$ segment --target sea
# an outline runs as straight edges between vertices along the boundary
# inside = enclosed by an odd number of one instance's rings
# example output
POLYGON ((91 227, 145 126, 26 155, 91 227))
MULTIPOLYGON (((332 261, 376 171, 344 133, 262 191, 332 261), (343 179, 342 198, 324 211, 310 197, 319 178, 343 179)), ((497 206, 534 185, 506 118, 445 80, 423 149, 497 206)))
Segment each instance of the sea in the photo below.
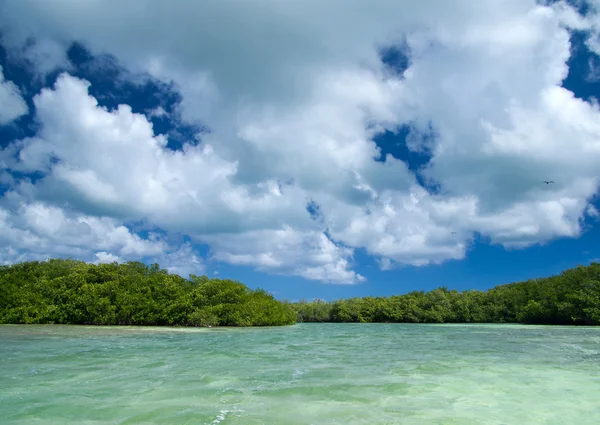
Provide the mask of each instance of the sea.
POLYGON ((475 324, 300 324, 285 327, 235 328, 104 327, 52 325, 0 325, 0 424, 10 425, 134 425, 154 424, 167 425, 319 425, 323 424, 416 425, 536 425, 600 425, 600 327, 578 327, 475 324))

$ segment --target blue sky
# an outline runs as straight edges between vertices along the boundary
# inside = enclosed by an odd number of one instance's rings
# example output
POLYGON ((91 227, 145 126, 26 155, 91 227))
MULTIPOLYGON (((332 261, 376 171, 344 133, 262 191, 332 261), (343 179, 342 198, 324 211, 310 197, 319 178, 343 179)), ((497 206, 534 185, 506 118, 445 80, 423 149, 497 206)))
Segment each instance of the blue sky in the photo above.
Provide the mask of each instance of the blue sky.
POLYGON ((156 262, 171 271, 232 278, 273 292, 277 298, 288 300, 390 295, 444 286, 460 290, 489 288, 498 284, 552 274, 599 259, 600 113, 594 99, 600 97, 600 4, 594 1, 543 5, 534 1, 510 0, 484 11, 467 1, 454 7, 404 6, 382 0, 378 10, 363 10, 357 1, 340 15, 309 0, 301 13, 289 5, 254 2, 217 5, 182 3, 169 9, 147 0, 103 8, 93 3, 74 9, 69 2, 0 2, 0 194, 0 263, 70 256, 91 262, 128 261, 156 262), (227 30, 215 25, 218 19, 233 23, 227 30), (330 26, 332 14, 340 19, 330 26))

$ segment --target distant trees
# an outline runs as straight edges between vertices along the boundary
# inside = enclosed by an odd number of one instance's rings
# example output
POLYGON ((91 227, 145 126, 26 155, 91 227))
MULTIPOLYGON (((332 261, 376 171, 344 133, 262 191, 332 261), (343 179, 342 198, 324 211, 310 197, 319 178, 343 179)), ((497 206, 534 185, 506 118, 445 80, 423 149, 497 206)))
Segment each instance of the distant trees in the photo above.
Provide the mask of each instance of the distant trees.
POLYGON ((428 292, 416 291, 400 296, 353 298, 330 302, 316 301, 311 302, 303 301, 292 304, 297 313, 299 322, 395 322, 418 323, 511 323, 578 325, 600 325, 600 263, 593 263, 587 267, 581 266, 567 270, 556 276, 497 286, 487 291, 468 291, 460 292, 442 287, 428 292))
POLYGON ((277 301, 264 290, 251 290, 239 282, 192 275, 187 279, 167 272, 155 264, 148 266, 139 262, 118 263, 96 265, 73 260, 54 259, 43 262, 27 262, 0 267, 0 323, 47 324, 143 325, 220 326, 265 326, 288 325, 297 322, 392 322, 415 323, 508 323, 600 325, 600 264, 596 263, 567 270, 556 276, 497 286, 487 291, 468 291, 460 292, 443 287, 427 292, 419 291, 388 297, 370 297, 345 299, 329 302, 318 300, 293 303, 277 301))
POLYGON ((55 259, 43 262, 28 262, 7 266, 0 266, 0 323, 48 324, 139 325, 228 326, 263 326, 288 325, 296 322, 296 313, 290 305, 278 301, 263 290, 251 290, 239 282, 191 275, 188 280, 163 270, 156 264, 150 266, 137 262, 94 265, 79 261, 55 259))

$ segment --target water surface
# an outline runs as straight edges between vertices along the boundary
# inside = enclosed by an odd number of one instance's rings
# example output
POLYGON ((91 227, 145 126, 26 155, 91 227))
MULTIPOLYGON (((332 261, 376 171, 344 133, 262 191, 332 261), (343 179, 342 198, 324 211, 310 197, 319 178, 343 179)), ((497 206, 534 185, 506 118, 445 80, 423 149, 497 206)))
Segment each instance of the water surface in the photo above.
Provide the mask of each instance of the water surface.
POLYGON ((0 329, 0 412, 1 424, 120 424, 213 424, 276 425, 361 424, 418 424, 597 425, 600 421, 600 328, 497 325, 312 324, 279 328, 216 329, 2 325, 0 329))

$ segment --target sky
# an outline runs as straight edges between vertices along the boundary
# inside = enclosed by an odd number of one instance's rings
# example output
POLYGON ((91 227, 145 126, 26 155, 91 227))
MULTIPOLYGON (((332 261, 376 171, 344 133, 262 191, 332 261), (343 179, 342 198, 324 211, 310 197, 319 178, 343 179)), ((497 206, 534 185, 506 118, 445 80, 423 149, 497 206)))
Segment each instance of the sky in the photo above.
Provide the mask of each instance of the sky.
POLYGON ((95 263, 138 261, 155 264, 186 277, 192 274, 234 279, 272 292, 277 299, 335 299, 359 296, 385 296, 440 287, 484 290, 499 284, 555 274, 570 267, 600 260, 600 0, 546 1, 522 0, 421 0, 329 1, 223 0, 218 2, 133 0, 0 0, 0 264, 56 258, 73 258, 95 263))

